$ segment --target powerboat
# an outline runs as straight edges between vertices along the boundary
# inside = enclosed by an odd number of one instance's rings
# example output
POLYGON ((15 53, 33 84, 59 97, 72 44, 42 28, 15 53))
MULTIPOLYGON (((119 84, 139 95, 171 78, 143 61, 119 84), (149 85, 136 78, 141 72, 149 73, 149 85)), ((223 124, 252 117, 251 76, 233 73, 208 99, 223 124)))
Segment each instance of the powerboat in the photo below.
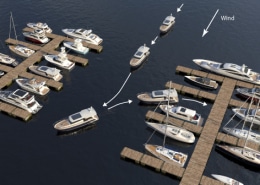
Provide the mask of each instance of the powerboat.
POLYGON ((60 81, 61 80, 63 76, 60 74, 60 70, 59 69, 46 66, 39 66, 31 65, 33 66, 29 66, 29 69, 34 73, 45 77, 48 78, 52 79, 56 81, 60 81))
POLYGON ((39 81, 34 78, 29 79, 25 78, 18 78, 17 80, 16 78, 16 83, 23 89, 39 95, 46 95, 50 91, 49 87, 45 85, 45 81, 39 81))
POLYGON ((260 109, 254 109, 238 108, 233 108, 232 110, 237 117, 245 121, 250 122, 255 124, 260 125, 260 109))
POLYGON ((231 63, 222 63, 208 60, 200 59, 194 59, 193 61, 202 68, 209 71, 225 76, 233 78, 239 80, 249 82, 255 84, 260 84, 260 74, 256 72, 253 71, 245 65, 244 64, 240 66, 240 65, 235 64, 231 63))
POLYGON ((252 88, 236 88, 236 91, 242 96, 246 98, 249 98, 254 100, 252 101, 258 102, 260 99, 260 89, 259 87, 256 87, 252 88))
POLYGON ((163 146, 156 145, 150 144, 145 144, 145 149, 149 152, 154 156, 168 163, 176 165, 182 167, 184 166, 188 158, 188 155, 165 147, 163 146))
POLYGON ((39 29, 35 29, 37 30, 33 30, 32 32, 23 32, 24 37, 28 40, 35 43, 40 44, 44 44, 50 41, 50 39, 46 36, 44 31, 39 29))
POLYGON ((227 133, 228 134, 232 135, 238 138, 245 139, 258 143, 260 143, 260 133, 255 132, 251 131, 249 132, 248 130, 235 128, 223 127, 223 132, 227 133))
POLYGON ((218 83, 216 81, 212 80, 211 79, 206 77, 190 76, 184 76, 185 79, 191 82, 195 85, 205 88, 212 89, 217 89, 218 85, 218 83))
POLYGON ((73 38, 79 38, 83 40, 88 43, 96 45, 101 45, 101 44, 103 41, 104 40, 97 35, 93 33, 91 29, 87 30, 87 29, 80 28, 78 29, 62 29, 62 32, 69 36, 73 38))
POLYGON ((170 15, 166 17, 159 28, 160 32, 164 34, 165 33, 167 33, 174 24, 175 22, 175 17, 171 16, 173 15, 171 13, 170 15))
POLYGON ((21 108, 33 114, 36 114, 42 107, 42 105, 41 105, 35 100, 34 95, 29 94, 29 92, 19 89, 18 89, 14 91, 0 91, 0 99, 3 101, 11 104, 21 108))
POLYGON ((200 114, 198 114, 195 110, 189 109, 185 107, 181 106, 167 105, 159 105, 160 109, 165 113, 169 112, 168 113, 169 115, 176 118, 192 123, 196 125, 202 125, 203 119, 200 114))
POLYGON ((228 185, 244 185, 244 184, 232 178, 226 176, 214 174, 211 174, 214 178, 228 185))
POLYGON ((38 23, 34 23, 30 22, 32 23, 27 23, 28 28, 29 27, 37 30, 38 29, 42 30, 47 33, 51 33, 52 31, 52 30, 48 25, 47 23, 37 22, 38 23))
POLYGON ((146 124, 151 128, 172 139, 180 141, 186 143, 194 143, 195 141, 195 137, 193 133, 187 130, 186 129, 171 125, 162 124, 146 121, 146 124))
POLYGON ((75 52, 79 53, 80 54, 87 54, 89 52, 89 48, 83 46, 82 41, 82 39, 75 39, 74 42, 63 42, 63 45, 67 48, 74 51, 75 52))
POLYGON ((155 90, 151 92, 145 92, 137 94, 137 97, 141 102, 150 104, 167 103, 169 99, 169 103, 177 103, 179 100, 177 91, 174 89, 166 89, 164 90, 155 90))
POLYGON ((66 132, 64 131, 69 131, 85 126, 90 125, 99 120, 99 118, 94 108, 92 107, 88 107, 90 108, 84 109, 82 110, 69 116, 68 117, 56 122, 54 125, 54 127, 56 130, 66 132))
POLYGON ((18 65, 18 62, 16 61, 17 60, 9 56, 2 53, 0 53, 0 63, 6 64, 9 65, 14 66, 14 67, 18 65))
POLYGON ((27 58, 30 56, 35 53, 35 51, 27 47, 20 45, 9 45, 9 49, 16 54, 22 57, 27 58))
POLYGON ((144 44, 143 46, 140 46, 134 55, 131 59, 130 62, 130 66, 134 68, 139 67, 145 60, 149 56, 150 52, 149 50, 151 49, 144 44))
POLYGON ((70 61, 69 59, 68 61, 66 50, 65 52, 65 47, 61 47, 61 52, 57 55, 46 55, 44 56, 47 61, 61 68, 68 70, 72 70, 74 68, 75 64, 75 63, 70 61))

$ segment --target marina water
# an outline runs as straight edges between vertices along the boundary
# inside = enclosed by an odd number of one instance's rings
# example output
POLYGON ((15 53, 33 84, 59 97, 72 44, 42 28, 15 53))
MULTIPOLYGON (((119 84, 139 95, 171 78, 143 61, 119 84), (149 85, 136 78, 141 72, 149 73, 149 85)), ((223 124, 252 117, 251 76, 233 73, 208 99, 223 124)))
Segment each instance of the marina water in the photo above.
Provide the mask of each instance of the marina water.
MULTIPOLYGON (((93 185, 114 184, 126 185, 179 184, 180 181, 172 177, 159 173, 154 170, 120 159, 120 153, 125 146, 141 152, 145 152, 143 144, 147 142, 153 131, 146 126, 144 120, 147 111, 156 107, 140 105, 136 97, 136 93, 162 89, 168 80, 191 87, 185 80, 183 76, 175 73, 176 65, 182 65, 194 69, 198 69, 191 59, 199 58, 222 62, 228 62, 247 65, 255 71, 260 72, 259 57, 260 29, 259 18, 260 1, 254 0, 248 2, 242 0, 220 1, 210 1, 206 0, 198 1, 172 1, 168 0, 160 1, 145 0, 141 1, 100 0, 50 1, 28 1, 1 0, 0 5, 0 30, 1 52, 16 58, 21 63, 22 59, 11 53, 5 44, 5 40, 9 37, 10 11, 13 15, 18 40, 24 41, 22 30, 28 22, 46 22, 53 30, 53 34, 64 35, 60 29, 67 28, 80 28, 91 29, 104 40, 103 44, 104 50, 100 53, 90 52, 85 56, 89 61, 89 66, 83 67, 78 65, 70 72, 63 71, 64 78, 62 81, 64 86, 61 91, 52 90, 46 97, 35 97, 44 107, 30 121, 25 122, 3 113, 0 116, 0 144, 1 148, 0 169, 1 185, 32 184, 42 185, 49 184, 78 185, 89 184, 93 185), (67 135, 59 135, 53 127, 54 122, 90 106, 95 108, 100 118, 94 127, 82 129, 67 135), (133 71, 128 79, 130 71, 129 61, 137 49, 144 43, 152 49, 149 59, 140 69, 133 71), (163 37, 158 37, 155 44, 151 46, 151 41, 159 35, 159 27, 163 20, 171 12, 176 18, 176 22, 171 32, 163 37), (206 29, 217 9, 218 13, 208 29, 208 33, 202 38, 203 29, 206 29), (109 110, 106 108, 132 99, 132 104, 121 104, 109 110), (102 104, 112 99, 118 93, 105 109, 102 104), (177 13, 176 9, 183 4, 182 11, 177 13), (125 81, 124 87, 119 91, 125 81), (225 16, 230 17, 224 20, 225 16)), ((209 176, 213 173, 229 176, 249 185, 260 184, 260 177, 259 172, 248 168, 217 152, 213 148, 203 175, 209 176)), ((209 101, 205 107, 195 102, 183 101, 184 95, 179 95, 180 100, 179 104, 196 110, 206 119, 212 105, 209 101)), ((167 139, 166 145, 176 150, 186 153, 191 156, 196 144, 190 145, 167 139)), ((163 136, 155 133, 149 142, 162 145, 163 141, 163 136)), ((232 115, 231 110, 227 110, 222 125, 226 123, 232 115)), ((6 90, 14 90, 19 87, 13 82, 6 90)), ((51 65, 42 60, 41 65, 51 65)), ((12 29, 11 38, 15 37, 12 29)), ((234 95, 233 99, 239 99, 234 95)))

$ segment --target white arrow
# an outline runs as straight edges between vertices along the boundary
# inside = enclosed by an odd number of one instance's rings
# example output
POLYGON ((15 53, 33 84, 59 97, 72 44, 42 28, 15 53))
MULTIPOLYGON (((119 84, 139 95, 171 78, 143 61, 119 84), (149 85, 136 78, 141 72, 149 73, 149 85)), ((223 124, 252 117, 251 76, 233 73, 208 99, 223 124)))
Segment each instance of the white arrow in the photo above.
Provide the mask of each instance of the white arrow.
POLYGON ((155 44, 155 40, 156 41, 158 37, 157 35, 155 39, 151 41, 151 45, 155 44))
POLYGON ((192 99, 188 99, 182 98, 182 100, 192 101, 202 104, 204 106, 208 105, 204 102, 197 101, 192 99))
POLYGON ((213 17, 210 22, 206 29, 203 30, 203 32, 202 37, 203 37, 208 33, 208 29, 213 21, 215 17, 219 10, 220 9, 218 9, 213 17))
POLYGON ((177 7, 177 12, 180 12, 182 7, 184 4, 182 4, 178 9, 177 7))
POLYGON ((119 103, 108 108, 109 109, 111 109, 119 105, 128 103, 129 104, 133 103, 132 102, 132 100, 127 100, 129 101, 119 103))
POLYGON ((103 107, 107 106, 107 104, 111 102, 121 91, 128 80, 131 75, 131 74, 130 72, 127 78, 118 92, 114 97, 107 102, 103 104, 103 107))

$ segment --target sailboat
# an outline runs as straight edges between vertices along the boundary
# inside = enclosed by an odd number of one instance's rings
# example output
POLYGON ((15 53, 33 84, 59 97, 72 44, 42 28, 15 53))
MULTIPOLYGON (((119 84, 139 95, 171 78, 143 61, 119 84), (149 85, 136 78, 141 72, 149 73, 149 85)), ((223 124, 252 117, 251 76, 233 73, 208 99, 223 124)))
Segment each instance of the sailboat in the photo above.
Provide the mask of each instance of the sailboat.
POLYGON ((226 176, 215 174, 211 174, 214 178, 228 185, 242 185, 244 184, 232 178, 226 176))
MULTIPOLYGON (((144 145, 146 150, 153 155, 158 158, 168 163, 174 164, 179 166, 182 167, 184 166, 188 158, 188 155, 171 149, 165 147, 165 142, 167 134, 167 125, 163 125, 164 129, 165 127, 164 133, 164 137, 163 146, 152 144, 147 144, 147 143, 144 145)), ((167 113, 167 117, 168 119, 168 115, 167 113)), ((158 124, 156 123, 155 123, 153 124, 158 124)), ((169 105, 169 100, 168 103, 169 105)))
MULTIPOLYGON (((35 53, 35 51, 24 46, 22 45, 16 44, 14 45, 9 45, 9 49, 16 54, 22 57, 26 58, 30 56, 35 53)), ((9 39, 10 37, 11 32, 11 28, 13 25, 15 36, 16 41, 17 41, 17 37, 15 29, 14 21, 13 19, 12 12, 9 14, 11 14, 10 17, 10 26, 9 39)))
MULTIPOLYGON (((224 153, 225 154, 230 156, 233 157, 239 161, 240 161, 247 165, 252 167, 259 168, 260 166, 260 152, 251 148, 247 147, 247 143, 249 139, 252 135, 251 134, 251 130, 253 125, 253 121, 252 121, 249 129, 246 136, 246 140, 244 146, 244 147, 233 146, 217 144, 216 147, 216 149, 224 153)), ((250 105, 251 106, 253 102, 253 100, 252 99, 250 105)))

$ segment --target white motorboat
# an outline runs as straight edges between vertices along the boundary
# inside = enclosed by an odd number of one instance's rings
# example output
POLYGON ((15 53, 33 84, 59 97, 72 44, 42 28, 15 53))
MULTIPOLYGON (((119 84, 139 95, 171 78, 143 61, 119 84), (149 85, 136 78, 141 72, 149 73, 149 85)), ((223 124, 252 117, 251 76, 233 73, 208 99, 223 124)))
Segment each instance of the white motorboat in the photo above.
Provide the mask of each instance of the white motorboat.
POLYGON ((144 44, 143 46, 140 46, 134 55, 131 59, 130 62, 130 66, 134 68, 138 67, 146 60, 150 53, 150 48, 148 47, 144 44))
POLYGON ((226 176, 214 174, 211 174, 214 178, 228 185, 242 185, 244 184, 232 178, 226 176))
POLYGON ((160 105, 159 107, 163 112, 167 113, 167 110, 170 116, 190 122, 196 125, 202 125, 203 119, 200 114, 198 114, 195 110, 189 109, 185 107, 181 106, 167 105, 160 105))
POLYGON ((180 166, 181 167, 183 167, 185 164, 188 158, 188 155, 180 152, 176 151, 173 150, 162 146, 150 144, 145 144, 145 149, 153 155, 158 158, 168 163, 180 166))
POLYGON ((17 80, 16 78, 16 83, 23 89, 39 95, 46 95, 50 91, 49 87, 45 85, 45 81, 39 81, 34 78, 29 79, 25 78, 18 78, 17 80))
POLYGON ((69 59, 68 61, 66 50, 65 52, 65 47, 61 47, 61 52, 57 55, 44 55, 45 59, 49 62, 59 67, 64 69, 71 70, 74 68, 75 64, 75 63, 70 61, 69 59))
POLYGON ((190 76, 184 76, 185 78, 186 79, 193 83, 193 84, 204 88, 213 89, 217 89, 218 85, 218 83, 216 81, 212 80, 211 79, 206 77, 190 76))
POLYGON ((260 125, 260 109, 254 109, 238 108, 233 108, 232 110, 237 117, 245 121, 254 123, 255 124, 260 125))
POLYGON ((69 36, 73 38, 79 38, 83 40, 88 43, 90 43, 96 45, 101 45, 101 44, 103 41, 104 40, 97 35, 91 32, 93 31, 90 28, 89 30, 80 28, 81 29, 62 29, 62 32, 69 36))
POLYGON ((146 121, 146 124, 150 127, 164 135, 164 134, 168 137, 182 142, 189 143, 194 143, 195 141, 195 137, 193 133, 183 128, 177 127, 177 126, 161 124, 152 122, 146 121))
POLYGON ((84 109, 79 112, 73 114, 59 121, 54 124, 54 128, 59 131, 69 131, 85 126, 92 124, 97 121, 99 120, 99 118, 94 108, 93 107, 89 107, 91 108, 84 109))
POLYGON ((83 46, 82 41, 82 39, 75 39, 74 42, 63 42, 63 45, 67 48, 74 51, 75 52, 79 53, 80 54, 87 54, 89 52, 89 48, 83 46))
POLYGON ((0 63, 7 64, 8 65, 17 66, 18 64, 18 62, 16 61, 17 60, 9 56, 2 53, 0 53, 0 63))
POLYGON ((166 17, 159 28, 160 32, 163 33, 167 33, 174 24, 175 22, 175 17, 171 16, 173 15, 171 13, 170 15, 166 17))
POLYGON ((9 45, 9 49, 18 55, 22 57, 25 57, 26 58, 30 56, 35 53, 35 51, 24 46, 20 45, 9 45))
POLYGON ((224 63, 216 62, 208 60, 200 59, 194 59, 193 61, 202 68, 221 75, 248 82, 256 84, 260 84, 260 74, 256 72, 253 71, 245 65, 244 64, 241 66, 236 64, 230 63, 224 63))
POLYGON ((35 43, 40 44, 44 44, 50 41, 50 39, 46 36, 44 31, 39 29, 35 29, 37 30, 33 30, 32 32, 23 32, 23 34, 27 40, 28 40, 35 43))
POLYGON ((30 22, 32 23, 27 23, 28 28, 29 27, 37 30, 38 29, 42 30, 47 33, 51 33, 52 31, 52 30, 48 25, 47 23, 37 22, 38 23, 34 23, 30 22))
POLYGON ((0 99, 5 102, 9 103, 16 106, 28 111, 29 112, 33 114, 36 114, 42 107, 42 105, 41 105, 35 100, 34 95, 29 94, 29 92, 19 89, 18 89, 14 91, 0 91, 0 99))
POLYGON ((43 76, 47 78, 50 78, 56 81, 60 81, 61 80, 63 76, 60 74, 60 70, 59 69, 46 66, 39 66, 31 65, 33 66, 29 66, 29 69, 36 74, 43 76))
POLYGON ((259 168, 260 166, 260 152, 250 148, 246 147, 238 147, 234 146, 224 145, 217 144, 216 147, 216 149, 232 157, 233 157, 238 160, 238 161, 243 163, 247 165, 255 168, 259 168))
POLYGON ((242 96, 246 98, 250 97, 249 98, 254 100, 256 102, 260 100, 260 89, 259 87, 255 87, 253 88, 236 88, 236 91, 242 96))
POLYGON ((177 91, 174 89, 167 89, 163 90, 155 90, 151 92, 145 92, 137 94, 137 98, 142 102, 151 104, 166 103, 167 103, 169 99, 169 103, 177 103, 179 100, 177 91))

